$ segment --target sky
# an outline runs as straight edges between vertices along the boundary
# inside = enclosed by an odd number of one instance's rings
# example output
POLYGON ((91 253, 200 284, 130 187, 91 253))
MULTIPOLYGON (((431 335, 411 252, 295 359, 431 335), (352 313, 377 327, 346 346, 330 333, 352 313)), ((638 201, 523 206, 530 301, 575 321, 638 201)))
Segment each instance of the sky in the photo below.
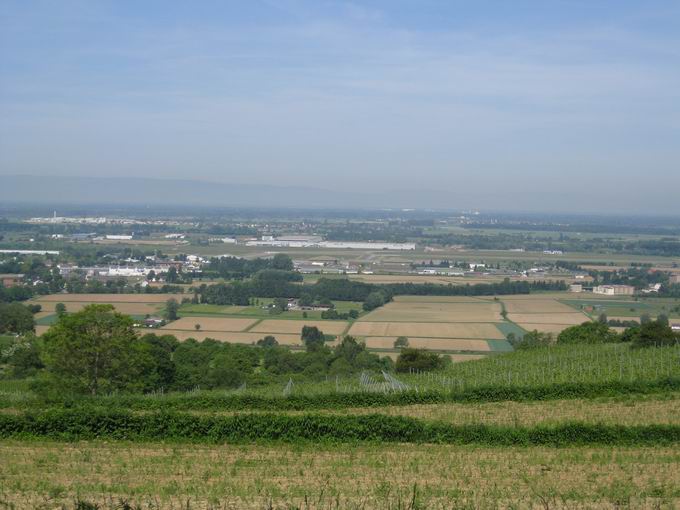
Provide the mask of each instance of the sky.
POLYGON ((477 197, 483 207, 498 203, 549 209, 553 203, 596 211, 613 207, 680 214, 680 1, 577 0, 441 0, 328 1, 276 0, 207 0, 61 1, 0 0, 0 175, 136 177, 316 187, 329 190, 413 194, 423 203, 429 194, 477 197))

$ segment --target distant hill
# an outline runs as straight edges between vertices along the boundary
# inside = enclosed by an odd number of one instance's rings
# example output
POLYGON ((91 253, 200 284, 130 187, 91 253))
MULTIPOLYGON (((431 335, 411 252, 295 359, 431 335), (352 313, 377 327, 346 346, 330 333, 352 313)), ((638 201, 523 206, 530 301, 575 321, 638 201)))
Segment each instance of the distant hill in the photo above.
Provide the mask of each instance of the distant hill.
POLYGON ((254 207, 351 207, 384 207, 390 197, 358 193, 338 192, 299 186, 289 186, 230 184, 192 180, 152 179, 146 178, 127 178, 20 176, 0 176, 0 200, 10 202, 89 204, 96 203, 109 204, 160 205, 193 205, 235 207, 249 206, 254 207))

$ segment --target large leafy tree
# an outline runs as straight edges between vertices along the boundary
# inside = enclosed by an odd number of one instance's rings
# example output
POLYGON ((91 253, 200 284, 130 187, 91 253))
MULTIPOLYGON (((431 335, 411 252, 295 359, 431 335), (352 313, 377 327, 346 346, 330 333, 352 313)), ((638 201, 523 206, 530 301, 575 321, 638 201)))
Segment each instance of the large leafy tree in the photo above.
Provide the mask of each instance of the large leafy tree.
POLYGON ((0 333, 12 333, 23 334, 34 331, 35 324, 33 316, 29 308, 19 303, 0 303, 0 333))
POLYGON ((620 340, 616 332, 610 329, 606 323, 598 322, 587 322, 580 325, 567 328, 560 333, 557 340, 558 344, 593 344, 617 342, 620 340))
POLYGON ((675 334, 667 322, 661 321, 651 321, 643 324, 638 328, 635 328, 635 332, 631 337, 633 347, 649 347, 673 345, 680 342, 680 335, 675 334))
POLYGON ((105 391, 120 390, 135 390, 143 388, 143 374, 154 363, 145 343, 140 341, 134 329, 132 319, 115 311, 112 305, 91 304, 78 312, 62 316, 58 321, 44 336, 45 362, 48 372, 55 380, 59 387, 73 391, 96 395, 105 391))

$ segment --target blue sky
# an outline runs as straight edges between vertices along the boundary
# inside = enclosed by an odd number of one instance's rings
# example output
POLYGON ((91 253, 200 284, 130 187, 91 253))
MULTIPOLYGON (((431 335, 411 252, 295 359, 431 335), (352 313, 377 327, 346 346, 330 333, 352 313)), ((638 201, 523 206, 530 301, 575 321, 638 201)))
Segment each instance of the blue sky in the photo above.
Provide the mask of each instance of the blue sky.
POLYGON ((680 189, 680 1, 407 1, 403 0, 355 2, 313 1, 27 1, 0 0, 0 174, 136 176, 305 185, 337 190, 411 190, 416 194, 486 190, 489 194, 556 193, 574 198, 583 194, 614 193, 627 198, 646 195, 637 208, 657 212, 680 212, 672 190, 680 189))

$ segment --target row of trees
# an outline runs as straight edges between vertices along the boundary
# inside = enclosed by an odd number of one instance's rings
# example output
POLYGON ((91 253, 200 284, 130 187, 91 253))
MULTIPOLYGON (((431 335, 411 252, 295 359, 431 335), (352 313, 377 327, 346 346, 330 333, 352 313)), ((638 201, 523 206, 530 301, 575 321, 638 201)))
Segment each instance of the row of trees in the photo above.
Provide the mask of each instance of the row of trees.
POLYGON ((270 259, 261 258, 251 259, 247 259, 235 257, 226 257, 212 258, 206 268, 204 268, 204 273, 208 275, 217 276, 227 279, 241 279, 250 277, 261 271, 270 269, 284 271, 293 271, 293 260, 287 255, 283 254, 277 254, 270 259))
POLYGON ((553 334, 536 331, 529 332, 520 338, 513 334, 508 335, 508 339, 515 349, 528 349, 547 346, 557 343, 566 345, 612 343, 625 342, 636 348, 673 345, 680 342, 680 334, 674 332, 670 326, 667 318, 661 316, 656 320, 649 320, 640 324, 635 324, 627 328, 620 334, 611 329, 607 323, 601 321, 585 323, 567 328, 555 337, 553 334))
POLYGON ((312 296, 316 300, 364 301, 366 310, 371 310, 391 300, 393 296, 398 295, 466 296, 524 294, 534 291, 557 291, 566 289, 564 282, 528 282, 524 281, 514 282, 507 279, 499 283, 467 285, 451 285, 398 283, 394 284, 373 284, 342 278, 322 278, 312 285, 302 285, 282 277, 282 273, 269 273, 259 278, 254 278, 248 281, 227 284, 201 285, 197 290, 202 303, 225 305, 230 304, 247 305, 252 297, 272 297, 299 298, 304 295, 312 296))

